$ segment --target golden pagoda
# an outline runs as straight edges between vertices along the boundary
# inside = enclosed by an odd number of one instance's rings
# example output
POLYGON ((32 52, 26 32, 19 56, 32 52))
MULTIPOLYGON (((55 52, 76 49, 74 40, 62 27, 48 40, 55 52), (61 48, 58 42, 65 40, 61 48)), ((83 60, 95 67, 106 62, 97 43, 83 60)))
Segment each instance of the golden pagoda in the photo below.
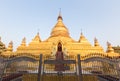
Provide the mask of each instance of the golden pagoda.
POLYGON ((110 43, 107 43, 108 47, 106 52, 104 52, 103 48, 100 46, 98 41, 95 37, 94 41, 94 45, 90 44, 90 43, 83 34, 82 31, 79 39, 80 40, 75 40, 70 36, 69 31, 65 25, 64 26, 62 15, 61 17, 61 13, 59 13, 57 20, 57 22, 53 28, 50 35, 47 39, 42 41, 38 32, 37 34, 27 46, 26 43, 26 38, 24 37, 22 41, 21 45, 18 46, 16 51, 15 52, 12 50, 13 44, 12 46, 12 41, 9 45, 7 51, 6 51, 1 54, 6 56, 9 55, 15 55, 13 56, 22 55, 28 55, 39 56, 39 54, 48 55, 52 55, 55 51, 56 53, 58 43, 61 42, 61 43, 63 47, 64 48, 62 48, 64 52, 71 56, 72 54, 72 56, 76 56, 77 54, 81 54, 79 55, 83 56, 91 54, 100 54, 110 56, 116 56, 120 55, 118 53, 114 53, 114 51, 110 43))
POLYGON ((6 51, 6 50, 5 43, 4 45, 1 41, 1 36, 0 39, 0 54, 5 51, 6 51))

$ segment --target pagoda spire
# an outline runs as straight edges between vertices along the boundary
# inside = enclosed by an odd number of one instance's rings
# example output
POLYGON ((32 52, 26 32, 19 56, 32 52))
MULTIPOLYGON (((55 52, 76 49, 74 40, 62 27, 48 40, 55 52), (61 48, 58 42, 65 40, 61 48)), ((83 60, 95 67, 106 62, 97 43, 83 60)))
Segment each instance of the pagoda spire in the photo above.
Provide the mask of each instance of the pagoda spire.
POLYGON ((59 13, 57 20, 60 21, 64 20, 63 19, 61 13, 61 7, 59 13))
POLYGON ((81 41, 82 39, 86 39, 85 38, 82 32, 81 33, 79 41, 81 41))
POLYGON ((63 20, 61 15, 61 11, 60 9, 59 14, 57 20, 57 22, 55 26, 53 28, 51 33, 51 37, 61 36, 66 37, 70 37, 69 34, 69 32, 67 28, 62 21, 63 20))
POLYGON ((79 37, 79 42, 83 44, 91 45, 87 39, 85 37, 81 31, 80 39, 79 37))
POLYGON ((2 41, 1 40, 1 36, 0 39, 0 55, 1 53, 1 52, 6 51, 6 50, 5 43, 4 45, 2 41))
POLYGON ((37 34, 34 38, 33 40, 36 41, 41 41, 39 34, 39 32, 37 32, 37 34))
POLYGON ((114 49, 112 47, 111 43, 107 42, 107 53, 114 53, 114 49))
POLYGON ((26 46, 26 39, 25 36, 22 40, 21 46, 26 46))
POLYGON ((11 41, 8 46, 7 51, 12 52, 13 50, 13 42, 11 41))
POLYGON ((82 30, 81 28, 80 39, 85 38, 83 34, 82 30))
POLYGON ((41 42, 40 36, 39 35, 39 31, 37 34, 32 40, 33 43, 37 43, 41 42))
POLYGON ((94 41, 94 46, 99 46, 99 44, 97 38, 95 36, 94 41))

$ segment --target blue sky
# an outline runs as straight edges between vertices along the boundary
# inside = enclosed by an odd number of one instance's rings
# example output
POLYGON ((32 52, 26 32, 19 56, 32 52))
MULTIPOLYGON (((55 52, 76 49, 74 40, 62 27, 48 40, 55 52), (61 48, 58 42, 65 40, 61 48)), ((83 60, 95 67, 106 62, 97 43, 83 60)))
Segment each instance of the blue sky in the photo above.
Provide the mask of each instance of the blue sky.
POLYGON ((63 20, 64 23, 69 30, 69 32, 72 38, 76 40, 79 40, 80 34, 82 28, 82 31, 85 36, 90 42, 93 46, 94 38, 96 37, 99 41, 100 45, 105 49, 107 48, 106 43, 108 41, 114 46, 120 45, 120 0, 0 0, 0 35, 2 38, 3 43, 6 44, 6 48, 7 47, 9 42, 12 40, 14 44, 14 50, 20 45, 23 38, 24 37, 26 37, 27 41, 27 44, 32 40, 38 31, 39 30, 41 40, 44 40, 48 38, 52 29, 56 23, 57 22, 57 18, 59 11, 60 7, 61 8, 63 20))

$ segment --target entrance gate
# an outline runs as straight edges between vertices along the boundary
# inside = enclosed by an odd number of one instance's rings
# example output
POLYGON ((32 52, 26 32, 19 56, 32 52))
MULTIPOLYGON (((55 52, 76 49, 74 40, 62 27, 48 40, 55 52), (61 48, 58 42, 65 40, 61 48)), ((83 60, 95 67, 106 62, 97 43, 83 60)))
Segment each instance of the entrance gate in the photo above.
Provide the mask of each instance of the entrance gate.
POLYGON ((53 81, 78 81, 78 78, 77 78, 79 74, 79 72, 77 72, 77 68, 76 59, 74 58, 75 59, 68 57, 63 60, 56 60, 53 58, 47 57, 49 58, 45 58, 43 62, 43 68, 42 77, 42 81, 48 81, 46 80, 53 81), (61 67, 62 71, 60 70, 56 70, 56 66, 58 65, 63 66, 61 65, 65 66, 62 68, 61 67))

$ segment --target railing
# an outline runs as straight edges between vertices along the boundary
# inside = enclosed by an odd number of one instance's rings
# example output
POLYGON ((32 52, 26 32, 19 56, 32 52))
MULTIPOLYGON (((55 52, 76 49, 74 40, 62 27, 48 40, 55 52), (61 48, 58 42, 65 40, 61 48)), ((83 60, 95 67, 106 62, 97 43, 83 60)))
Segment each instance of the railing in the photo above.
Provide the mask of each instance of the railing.
MULTIPOLYGON (((70 77, 72 81, 87 81, 88 79, 92 81, 97 81, 98 79, 102 81, 120 81, 119 62, 120 59, 115 57, 113 58, 108 58, 106 55, 105 57, 100 55, 100 56, 95 54, 94 56, 90 55, 90 57, 86 56, 82 57, 79 55, 75 58, 67 57, 63 60, 55 60, 55 58, 51 58, 50 56, 43 57, 41 53, 39 59, 40 60, 29 57, 24 56, 11 58, 8 60, 4 61, 0 60, 1 63, 3 67, 2 69, 0 81, 17 81, 18 79, 20 80, 30 77, 29 75, 31 75, 35 77, 36 78, 32 81, 46 81, 45 79, 50 79, 53 80, 52 81, 56 81, 52 79, 55 78, 56 78, 57 81, 70 81, 70 77), (57 64, 62 64, 64 65, 64 69, 63 71, 59 71, 55 70, 55 65, 57 64)), ((26 80, 28 79, 24 80, 22 81, 28 81, 26 80)), ((29 80, 31 81, 33 80, 29 80)))
POLYGON ((35 59, 30 57, 24 56, 20 56, 22 57, 12 57, 8 59, 4 58, 3 57, 3 61, 0 60, 0 65, 4 68, 0 69, 1 70, 0 81, 22 81, 23 77, 23 75, 28 74, 38 74, 38 64, 39 66, 38 62, 39 64, 38 60, 35 59), (4 67, 3 65, 4 63, 4 67))
POLYGON ((19 73, 17 74, 9 74, 5 76, 3 76, 2 81, 18 81, 18 79, 21 81, 21 78, 18 78, 22 76, 23 75, 19 73))

